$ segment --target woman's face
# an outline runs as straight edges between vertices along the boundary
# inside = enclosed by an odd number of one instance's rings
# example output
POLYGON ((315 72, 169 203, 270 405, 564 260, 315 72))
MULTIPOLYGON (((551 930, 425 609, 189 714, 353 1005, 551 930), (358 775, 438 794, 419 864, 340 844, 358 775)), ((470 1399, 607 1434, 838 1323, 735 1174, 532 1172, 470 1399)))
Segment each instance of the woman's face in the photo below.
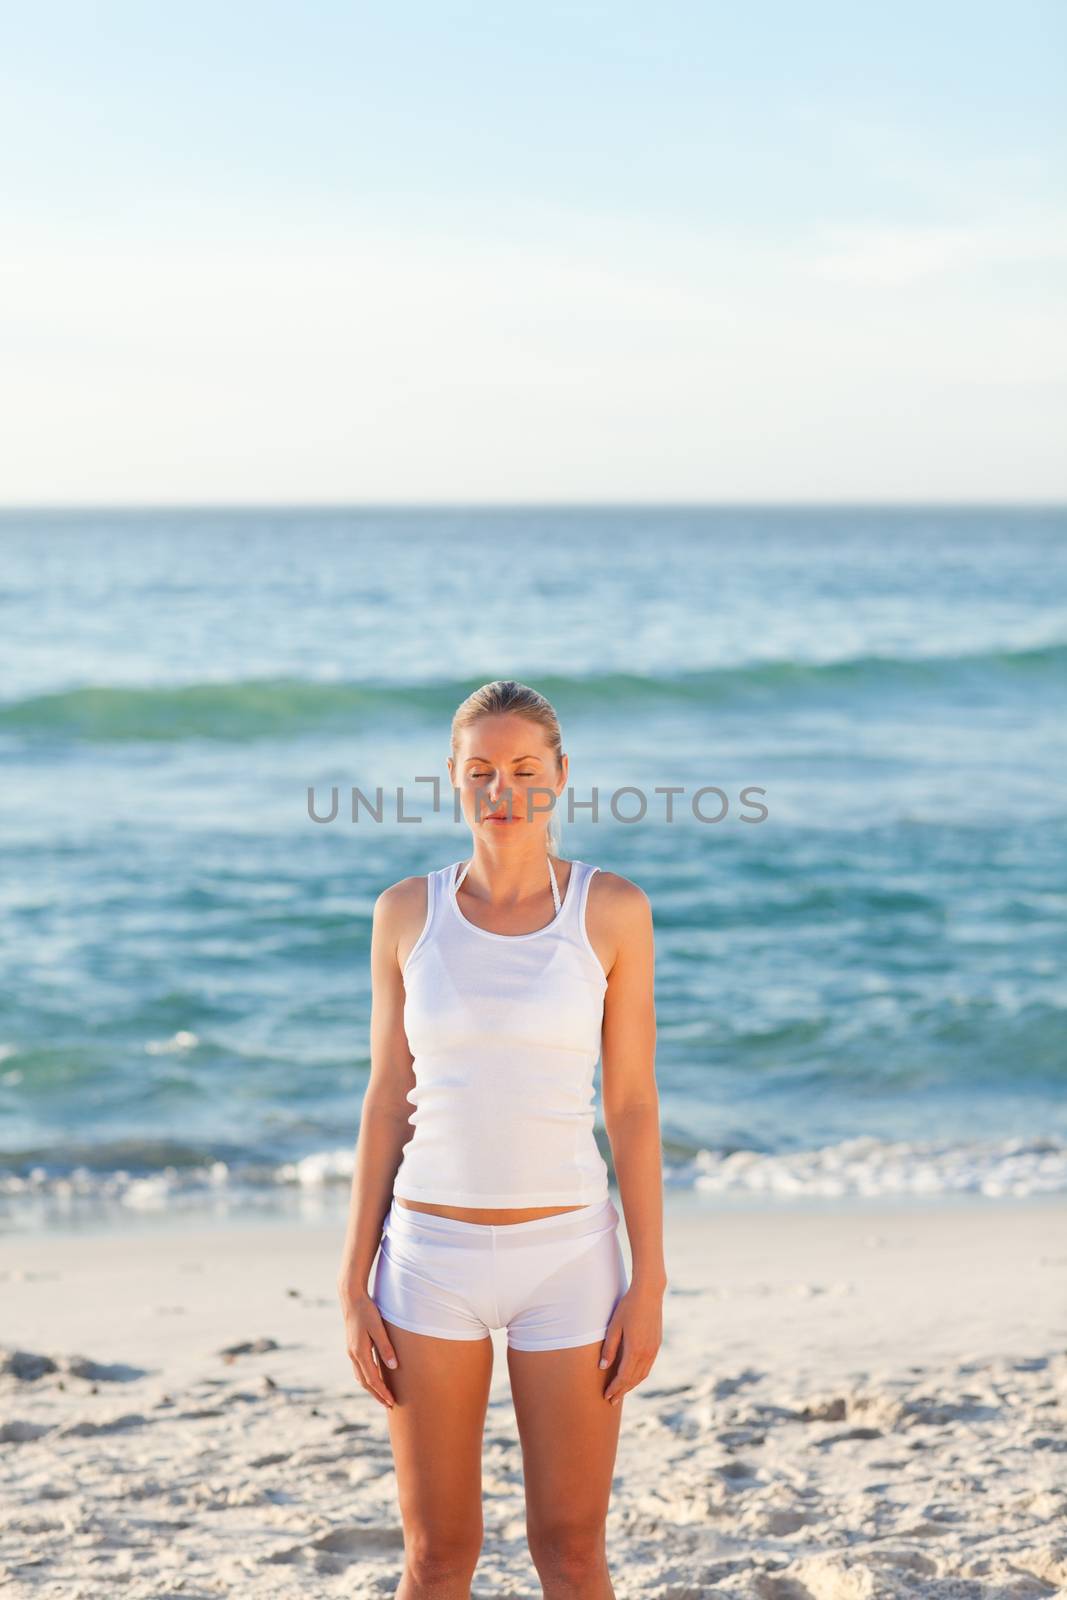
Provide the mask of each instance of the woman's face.
POLYGON ((564 754, 560 768, 539 724, 512 712, 483 717, 460 733, 455 761, 449 756, 448 766, 453 786, 460 790, 463 813, 476 838, 512 835, 528 838, 535 828, 545 837, 550 816, 551 794, 559 795, 565 786, 568 761, 564 754))

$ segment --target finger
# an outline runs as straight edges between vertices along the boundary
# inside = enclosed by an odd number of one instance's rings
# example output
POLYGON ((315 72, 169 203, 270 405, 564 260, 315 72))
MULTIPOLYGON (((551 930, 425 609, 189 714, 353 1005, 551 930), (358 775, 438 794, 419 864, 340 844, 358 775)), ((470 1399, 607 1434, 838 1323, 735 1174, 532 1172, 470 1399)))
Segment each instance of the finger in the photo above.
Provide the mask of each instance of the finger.
POLYGON ((362 1363, 369 1376, 375 1392, 384 1394, 391 1403, 394 1398, 384 1378, 384 1372, 379 1359, 379 1354, 369 1335, 365 1335, 362 1353, 362 1363))
POLYGON ((622 1334, 621 1324, 617 1321, 609 1324, 602 1346, 599 1367, 602 1371, 612 1365, 618 1352, 622 1334))
POLYGON ((633 1385, 624 1381, 614 1390, 606 1396, 610 1404, 617 1405, 633 1385))
POLYGON ((605 1400, 614 1400, 618 1395, 625 1394, 625 1390, 629 1389, 630 1383, 629 1368, 620 1368, 605 1390, 605 1400))
POLYGON ((634 1388, 646 1378, 651 1370, 654 1359, 646 1355, 642 1356, 634 1355, 629 1362, 624 1364, 610 1382, 605 1392, 605 1398, 612 1399, 617 1394, 634 1388))
POLYGON ((371 1331, 370 1335, 380 1357, 388 1367, 395 1369, 398 1365, 398 1359, 393 1345, 385 1328, 383 1321, 379 1315, 371 1331))
POLYGON ((640 1368, 636 1358, 631 1357, 622 1364, 609 1383, 605 1391, 605 1399, 612 1400, 634 1385, 639 1379, 638 1375, 640 1368))
POLYGON ((360 1381, 367 1390, 389 1408, 393 1407, 395 1403, 394 1398, 385 1386, 383 1380, 378 1373, 372 1360, 360 1358, 358 1362, 360 1381))
POLYGON ((620 1338, 616 1345, 617 1359, 616 1369, 609 1380, 605 1391, 605 1397, 609 1396, 615 1386, 616 1387, 626 1371, 632 1367, 635 1358, 629 1349, 627 1339, 620 1328, 620 1338))
POLYGON ((389 1409, 393 1408, 395 1401, 379 1377, 368 1376, 367 1369, 361 1364, 360 1378, 364 1388, 379 1402, 389 1409))

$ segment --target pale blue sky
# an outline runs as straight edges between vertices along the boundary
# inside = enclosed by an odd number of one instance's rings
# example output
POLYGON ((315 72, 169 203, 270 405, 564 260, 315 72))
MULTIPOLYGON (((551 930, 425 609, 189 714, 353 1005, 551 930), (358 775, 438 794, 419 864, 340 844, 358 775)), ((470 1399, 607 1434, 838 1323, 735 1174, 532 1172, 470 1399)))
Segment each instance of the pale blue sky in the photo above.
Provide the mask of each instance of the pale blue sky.
POLYGON ((0 416, 5 438, 2 502, 1061 499, 1066 493, 1067 8, 1058 3, 947 4, 545 4, 40 4, 7 10, 0 74, 0 179, 3 196, 0 416))

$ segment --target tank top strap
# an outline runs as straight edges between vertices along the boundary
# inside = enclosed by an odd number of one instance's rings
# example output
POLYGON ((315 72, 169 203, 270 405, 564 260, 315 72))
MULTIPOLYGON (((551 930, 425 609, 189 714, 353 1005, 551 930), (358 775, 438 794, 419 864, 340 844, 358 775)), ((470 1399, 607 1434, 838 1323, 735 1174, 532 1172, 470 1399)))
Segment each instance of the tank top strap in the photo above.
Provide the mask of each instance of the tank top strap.
MULTIPOLYGON (((472 861, 468 860, 465 864, 456 863, 442 870, 442 885, 449 894, 455 894, 466 876, 472 861)), ((558 885, 559 882, 550 856, 548 862, 550 885, 552 891, 555 913, 558 917, 563 907, 558 885)))
POLYGON ((425 876, 427 897, 425 918, 421 931, 404 964, 404 973, 411 966, 417 953, 421 953, 435 936, 435 928, 440 919, 441 908, 445 899, 445 879, 441 869, 429 871, 425 876))
MULTIPOLYGON (((587 943, 585 913, 591 879, 601 868, 578 859, 572 860, 566 889, 560 893, 554 858, 549 858, 549 874, 555 908, 553 919, 542 932, 562 935, 567 930, 573 930, 582 944, 587 943)), ((443 917, 447 917, 449 903, 453 901, 471 863, 455 862, 428 875, 428 903, 426 933, 443 917)), ((519 940, 532 936, 518 935, 519 940)))
POLYGON ((584 930, 584 915, 590 880, 598 868, 576 858, 571 864, 571 875, 573 881, 569 881, 558 920, 561 932, 564 925, 577 929, 580 935, 584 930))

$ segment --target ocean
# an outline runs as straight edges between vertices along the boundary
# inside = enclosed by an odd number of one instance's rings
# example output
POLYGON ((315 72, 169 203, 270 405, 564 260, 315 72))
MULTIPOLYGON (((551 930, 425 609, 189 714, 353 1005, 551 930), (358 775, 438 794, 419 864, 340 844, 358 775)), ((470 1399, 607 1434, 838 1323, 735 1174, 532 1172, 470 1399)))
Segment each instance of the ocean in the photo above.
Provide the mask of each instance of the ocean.
POLYGON ((564 811, 562 853, 629 876, 650 895, 656 931, 659 1082, 667 1189, 721 1206, 942 1196, 1002 1203, 1067 1189, 1067 509, 997 507, 243 509, 3 512, 0 529, 0 1226, 107 1227, 132 1219, 283 1214, 298 1220, 344 1202, 368 1069, 369 927, 375 896, 396 879, 467 858, 470 831, 453 816, 445 762, 452 712, 479 683, 513 676, 548 694, 561 717, 575 812, 564 811), (383 791, 381 820, 349 801, 383 791))

